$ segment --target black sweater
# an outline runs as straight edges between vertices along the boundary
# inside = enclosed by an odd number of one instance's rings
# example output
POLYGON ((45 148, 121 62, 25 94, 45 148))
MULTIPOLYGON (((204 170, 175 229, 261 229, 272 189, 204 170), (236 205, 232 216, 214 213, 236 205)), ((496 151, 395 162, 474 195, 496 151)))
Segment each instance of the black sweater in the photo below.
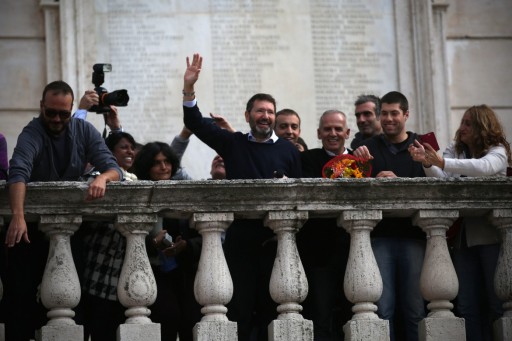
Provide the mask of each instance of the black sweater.
POLYGON ((268 179, 274 177, 274 171, 279 171, 291 178, 297 178, 301 177, 301 165, 299 152, 293 144, 286 140, 280 138, 274 143, 261 143, 253 142, 248 140, 248 134, 243 134, 239 132, 233 133, 221 128, 214 124, 208 119, 203 118, 201 113, 197 105, 191 108, 184 106, 184 124, 202 141, 217 152, 224 160, 227 179, 268 179))
MULTIPOLYGON (((371 176, 374 177, 381 171, 392 171, 399 177, 426 177, 421 163, 413 160, 408 151, 409 145, 413 143, 414 139, 418 139, 417 134, 407 131, 408 137, 404 142, 397 144, 393 144, 388 141, 383 134, 375 136, 363 141, 363 145, 367 146, 371 154, 374 158, 372 161, 372 172, 371 176)), ((372 232, 372 237, 388 237, 425 239, 425 234, 418 226, 413 226, 411 218, 385 218, 379 222, 372 232)))

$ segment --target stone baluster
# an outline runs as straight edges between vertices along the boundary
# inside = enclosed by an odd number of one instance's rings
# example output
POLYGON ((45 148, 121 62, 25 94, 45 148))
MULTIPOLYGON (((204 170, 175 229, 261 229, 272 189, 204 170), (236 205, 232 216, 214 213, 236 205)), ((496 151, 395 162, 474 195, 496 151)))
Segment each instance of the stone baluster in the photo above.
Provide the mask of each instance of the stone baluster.
POLYGON ((429 302, 428 307, 429 311, 428 316, 419 323, 419 334, 420 340, 430 341, 437 340, 465 341, 465 330, 464 319, 455 317, 452 311, 453 305, 450 301, 457 297, 458 287, 458 279, 450 256, 446 239, 446 233, 449 228, 458 217, 458 210, 421 210, 413 216, 413 223, 423 229, 427 235, 426 250, 420 280, 421 291, 424 298, 429 302))
POLYGON ((44 306, 49 309, 47 316, 50 320, 38 333, 38 340, 44 341, 49 340, 83 340, 83 326, 76 325, 73 319, 75 314, 72 308, 76 307, 80 301, 81 291, 78 274, 72 256, 70 242, 70 236, 79 228, 82 221, 81 216, 71 215, 41 215, 39 222, 39 228, 49 239, 49 251, 47 261, 42 280, 40 291, 41 300, 44 306))
POLYGON ((498 297, 504 302, 503 307, 504 312, 503 317, 494 322, 494 336, 496 340, 512 340, 512 209, 494 209, 491 213, 489 218, 498 229, 501 235, 501 247, 495 274, 494 281, 495 291, 498 297))
POLYGON ((382 212, 378 210, 368 211, 344 211, 338 218, 338 226, 343 227, 351 235, 350 250, 344 280, 344 291, 348 300, 355 304, 352 310, 354 314, 351 320, 344 326, 345 340, 389 340, 389 321, 380 319, 376 313, 377 309, 376 303, 382 294, 383 286, 382 278, 371 247, 370 234, 374 227, 382 218, 382 212))
POLYGON ((304 319, 300 313, 302 310, 301 302, 306 298, 308 291, 308 285, 306 275, 299 256, 296 244, 295 237, 296 232, 300 229, 308 217, 308 213, 304 211, 272 211, 267 214, 264 221, 265 225, 269 227, 276 233, 278 240, 277 252, 272 271, 269 288, 271 296, 275 302, 279 303, 277 310, 279 313, 278 318, 271 323, 268 328, 269 334, 269 340, 275 341, 280 340, 313 340, 313 326, 312 321, 304 319))
POLYGON ((157 214, 121 214, 116 217, 115 225, 116 229, 127 239, 126 251, 117 289, 118 298, 121 304, 127 308, 125 314, 127 317, 126 323, 120 325, 118 331, 118 341, 156 341, 161 339, 160 332, 160 324, 152 323, 149 317, 150 311, 147 307, 155 302, 157 294, 157 290, 155 278, 149 262, 145 242, 145 238, 155 225, 157 221, 157 214))
POLYGON ((222 247, 221 236, 226 230, 234 219, 233 213, 194 213, 191 218, 191 226, 197 230, 202 236, 202 246, 200 259, 194 285, 194 291, 197 302, 204 307, 200 310, 204 315, 201 320, 195 326, 193 332, 195 341, 212 340, 237 341, 237 323, 229 321, 226 315, 227 311, 226 305, 231 300, 233 293, 233 284, 222 247))

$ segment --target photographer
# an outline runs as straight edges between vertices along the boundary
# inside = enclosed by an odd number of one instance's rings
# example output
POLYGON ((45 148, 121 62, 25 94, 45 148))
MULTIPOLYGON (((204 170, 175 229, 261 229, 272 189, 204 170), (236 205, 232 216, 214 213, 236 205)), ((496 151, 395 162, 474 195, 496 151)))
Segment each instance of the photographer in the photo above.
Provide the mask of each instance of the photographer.
MULTIPOLYGON (((72 116, 75 118, 86 120, 89 109, 98 103, 98 96, 94 90, 87 90, 80 101, 79 108, 72 116)), ((183 127, 179 134, 175 136, 171 143, 171 147, 178 157, 181 163, 182 157, 188 145, 190 136, 193 135, 191 131, 185 127, 183 127)), ((105 116, 105 122, 110 130, 110 134, 117 132, 124 132, 124 130, 119 119, 118 112, 118 107, 111 105, 110 108, 111 108, 110 112, 104 114, 105 116)), ((171 180, 193 180, 191 176, 187 174, 185 170, 180 166, 171 180)))
MULTIPOLYGON (((73 118, 76 118, 86 120, 88 112, 95 106, 99 105, 99 97, 95 90, 86 90, 79 103, 78 110, 73 114, 73 118)), ((118 108, 112 104, 108 112, 104 113, 106 125, 109 127, 111 133, 114 132, 123 131, 121 124, 118 117, 118 108)))

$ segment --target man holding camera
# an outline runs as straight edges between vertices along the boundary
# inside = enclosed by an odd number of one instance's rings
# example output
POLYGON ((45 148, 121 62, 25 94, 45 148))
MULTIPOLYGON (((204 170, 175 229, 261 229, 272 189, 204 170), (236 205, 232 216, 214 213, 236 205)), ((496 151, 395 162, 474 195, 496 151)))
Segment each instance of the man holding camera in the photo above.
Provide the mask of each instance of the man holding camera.
MULTIPOLYGON (((72 118, 76 118, 86 120, 89 111, 99 104, 99 96, 95 90, 86 90, 79 103, 78 110, 74 112, 72 118)), ((103 113, 105 118, 105 123, 109 128, 111 133, 115 132, 119 132, 123 131, 123 129, 118 116, 118 108, 113 105, 109 105, 109 111, 103 113)))
POLYGON ((26 190, 26 183, 37 181, 77 181, 85 170, 87 161, 101 173, 88 186, 86 201, 101 198, 105 195, 106 184, 111 181, 116 181, 122 178, 122 174, 113 155, 108 149, 96 128, 86 121, 70 118, 73 100, 73 92, 69 85, 62 81, 55 81, 45 87, 40 105, 41 111, 39 117, 33 119, 21 132, 10 163, 8 184, 12 217, 4 243, 9 247, 5 292, 5 297, 8 311, 6 324, 7 340, 26 340, 34 338, 34 330, 40 327, 44 321, 36 312, 41 309, 36 302, 36 289, 42 278, 48 249, 48 244, 43 235, 37 228, 37 224, 27 224, 25 220, 24 205, 26 190), (20 243, 21 239, 28 244, 20 243))

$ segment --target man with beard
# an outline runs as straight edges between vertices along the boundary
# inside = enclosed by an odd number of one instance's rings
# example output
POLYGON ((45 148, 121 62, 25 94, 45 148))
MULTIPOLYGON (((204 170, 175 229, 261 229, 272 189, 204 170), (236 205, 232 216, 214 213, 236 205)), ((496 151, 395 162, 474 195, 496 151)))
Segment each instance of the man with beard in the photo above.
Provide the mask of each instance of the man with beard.
MULTIPOLYGON (((198 54, 194 54, 192 61, 187 57, 187 69, 184 76, 183 103, 185 125, 201 140, 217 152, 223 158, 227 179, 266 179, 283 176, 290 177, 300 177, 301 173, 300 157, 297 148, 288 141, 277 137, 274 131, 276 104, 274 99, 271 95, 260 93, 251 97, 246 105, 245 118, 250 127, 250 133, 232 132, 210 123, 208 118, 203 118, 199 110, 195 96, 194 85, 198 79, 202 64, 202 57, 198 54)), ((252 327, 256 323, 260 340, 267 340, 267 326, 277 316, 276 305, 272 300, 268 289, 272 266, 275 256, 275 243, 268 243, 274 236, 273 232, 262 224, 262 220, 235 220, 227 231, 224 246, 225 255, 234 285, 234 295, 228 306, 228 318, 238 323, 238 339, 242 341, 250 340, 252 327)))
POLYGON ((379 121, 380 111, 380 101, 379 97, 372 95, 360 95, 354 103, 356 120, 359 131, 355 135, 351 143, 351 148, 355 149, 360 146, 365 139, 381 134, 382 132, 381 126, 379 121))
MULTIPOLYGON (((375 227, 371 234, 373 251, 383 280, 383 294, 377 303, 379 316, 385 320, 389 320, 391 341, 398 340, 418 340, 418 324, 425 316, 425 304, 420 291, 420 278, 425 250, 425 233, 417 226, 413 226, 411 218, 383 218, 375 227), (395 311, 402 313, 405 335, 399 335, 395 327, 395 311)), ((405 124, 409 116, 408 103, 407 98, 399 92, 393 90, 382 97, 380 118, 383 134, 365 140, 363 145, 354 151, 354 155, 366 159, 372 159, 372 177, 424 177, 425 173, 421 163, 414 161, 409 153, 408 148, 415 140, 419 140, 418 135, 412 132, 406 131, 405 124)))
POLYGON ((36 301, 36 289, 42 278, 48 249, 48 244, 43 235, 37 228, 37 224, 26 223, 24 213, 24 203, 26 191, 26 183, 37 181, 77 181, 85 170, 87 162, 94 166, 100 173, 88 186, 86 201, 101 198, 105 195, 106 184, 111 181, 116 181, 122 178, 122 174, 113 155, 108 149, 100 134, 93 125, 82 120, 71 118, 71 111, 74 97, 72 89, 64 81, 55 81, 45 87, 40 105, 40 115, 29 123, 20 134, 10 162, 8 185, 12 216, 5 240, 8 250, 8 261, 5 285, 5 296, 8 311, 6 325, 7 340, 28 340, 34 338, 34 330, 44 325, 44 318, 39 315, 41 308, 36 301))

